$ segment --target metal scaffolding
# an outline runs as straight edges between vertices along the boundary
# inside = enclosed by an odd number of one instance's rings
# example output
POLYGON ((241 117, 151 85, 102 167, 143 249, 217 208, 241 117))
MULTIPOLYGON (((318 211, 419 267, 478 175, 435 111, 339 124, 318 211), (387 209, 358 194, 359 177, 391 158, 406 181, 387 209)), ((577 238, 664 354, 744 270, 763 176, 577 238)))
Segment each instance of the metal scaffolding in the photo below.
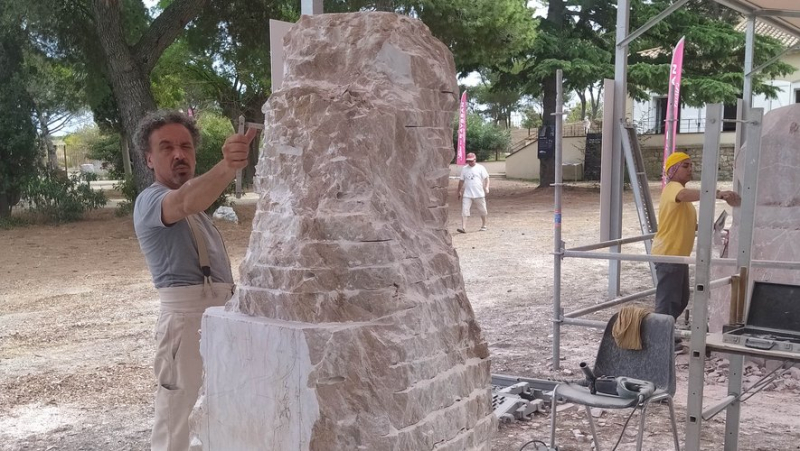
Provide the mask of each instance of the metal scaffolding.
POLYGON ((612 135, 604 137, 601 189, 601 243, 566 250, 562 238, 562 210, 561 198, 563 185, 561 133, 563 107, 560 70, 557 76, 557 93, 554 204, 553 368, 559 369, 561 325, 604 327, 606 322, 587 320, 578 317, 654 294, 655 288, 620 297, 620 264, 621 260, 694 264, 696 272, 692 313, 689 378, 685 448, 690 451, 699 451, 703 420, 726 409, 725 451, 738 450, 740 406, 742 395, 743 353, 730 353, 729 396, 718 404, 703 411, 704 368, 706 351, 731 352, 727 348, 716 343, 707 343, 708 302, 711 288, 732 284, 732 277, 710 281, 710 264, 731 265, 733 275, 739 268, 760 267, 800 269, 800 262, 753 261, 750 254, 752 243, 763 109, 751 109, 753 74, 765 66, 753 69, 756 18, 800 38, 800 3, 792 0, 712 0, 747 16, 743 95, 737 119, 737 153, 745 141, 745 173, 740 186, 735 187, 742 197, 737 258, 711 258, 720 133, 723 119, 721 105, 708 105, 703 153, 696 258, 621 254, 621 245, 652 239, 652 234, 622 239, 622 195, 623 181, 622 126, 625 122, 625 106, 627 98, 627 56, 629 43, 685 4, 688 0, 678 0, 639 29, 629 34, 630 0, 617 0, 617 31, 615 59, 615 78, 607 91, 613 91, 612 108, 608 109, 610 125, 603 131, 612 135), (565 313, 561 301, 561 261, 568 257, 604 259, 609 260, 608 292, 610 300, 597 305, 565 313), (610 248, 610 252, 590 252, 601 248, 610 248))

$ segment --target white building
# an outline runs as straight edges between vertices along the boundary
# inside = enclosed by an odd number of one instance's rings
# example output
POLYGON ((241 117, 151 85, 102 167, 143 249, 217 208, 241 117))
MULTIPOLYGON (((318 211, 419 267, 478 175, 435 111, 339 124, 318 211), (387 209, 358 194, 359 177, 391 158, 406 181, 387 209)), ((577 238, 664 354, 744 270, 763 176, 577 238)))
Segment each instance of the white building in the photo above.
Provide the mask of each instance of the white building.
MULTIPOLYGON (((768 99, 762 95, 753 95, 753 108, 764 108, 765 112, 777 108, 800 102, 800 55, 800 48, 788 52, 781 57, 781 61, 794 67, 795 71, 779 79, 772 80, 770 84, 778 88, 779 92, 776 99, 768 99)), ((640 134, 663 134, 664 122, 666 112, 667 100, 666 96, 653 95, 649 101, 632 101, 632 119, 636 125, 640 134)), ((685 106, 680 109, 678 120, 678 133, 703 133, 705 129, 705 107, 698 108, 685 106)), ((773 37, 779 41, 787 48, 791 48, 800 42, 797 38, 758 21, 755 32, 760 35, 773 37)), ((736 105, 725 105, 724 118, 729 119, 736 119, 736 105)), ((736 125, 732 123, 725 123, 722 131, 734 131, 736 125)), ((736 29, 743 32, 746 23, 743 21, 736 29)), ((649 52, 660 52, 664 49, 654 49, 649 52)))

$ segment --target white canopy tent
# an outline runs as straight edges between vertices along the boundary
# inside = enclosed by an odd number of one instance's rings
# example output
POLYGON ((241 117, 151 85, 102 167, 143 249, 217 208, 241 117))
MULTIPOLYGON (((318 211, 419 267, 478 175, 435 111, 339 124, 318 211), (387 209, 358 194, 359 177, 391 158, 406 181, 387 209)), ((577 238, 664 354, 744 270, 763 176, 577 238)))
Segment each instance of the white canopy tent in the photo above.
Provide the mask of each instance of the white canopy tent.
POLYGON ((800 37, 800 3, 796 0, 714 0, 718 3, 737 11, 746 16, 753 16, 773 26, 800 37))

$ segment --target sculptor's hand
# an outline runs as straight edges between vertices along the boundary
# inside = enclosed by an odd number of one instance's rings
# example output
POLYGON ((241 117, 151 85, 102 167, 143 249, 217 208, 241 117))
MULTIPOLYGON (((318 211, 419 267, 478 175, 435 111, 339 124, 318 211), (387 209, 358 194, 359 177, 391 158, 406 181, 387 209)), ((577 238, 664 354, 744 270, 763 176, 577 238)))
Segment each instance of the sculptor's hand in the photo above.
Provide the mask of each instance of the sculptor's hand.
POLYGON ((228 137, 222 147, 223 161, 230 170, 237 170, 245 168, 248 163, 248 157, 250 149, 250 144, 258 132, 258 129, 253 128, 249 128, 244 135, 240 134, 235 134, 228 137))
POLYGON ((486 187, 485 189, 485 193, 488 194, 490 191, 489 187, 486 187))
POLYGON ((741 198, 736 192, 732 191, 720 191, 720 199, 726 201, 727 204, 733 207, 738 207, 741 203, 741 198))

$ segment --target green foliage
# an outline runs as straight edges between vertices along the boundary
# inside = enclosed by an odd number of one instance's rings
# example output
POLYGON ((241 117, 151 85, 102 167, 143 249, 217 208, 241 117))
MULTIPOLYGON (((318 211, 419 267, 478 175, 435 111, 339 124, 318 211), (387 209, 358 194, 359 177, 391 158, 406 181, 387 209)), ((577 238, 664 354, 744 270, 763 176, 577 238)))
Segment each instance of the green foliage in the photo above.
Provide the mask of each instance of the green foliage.
POLYGON ((158 85, 165 84, 168 90, 156 90, 157 100, 161 106, 179 100, 181 107, 191 106, 203 110, 213 106, 219 109, 233 122, 242 114, 250 121, 259 122, 263 120, 261 108, 272 91, 272 81, 270 67, 270 41, 268 24, 270 19, 293 22, 300 18, 300 2, 293 0, 255 0, 246 2, 223 0, 209 0, 187 31, 186 36, 177 41, 166 53, 153 73, 154 79, 158 85))
POLYGON ((517 63, 521 65, 514 73, 508 73, 503 79, 503 83, 521 83, 530 95, 540 95, 544 89, 544 81, 554 76, 556 69, 563 69, 565 91, 582 90, 604 78, 613 78, 613 38, 615 11, 612 2, 599 2, 595 0, 551 0, 546 3, 548 13, 547 20, 540 20, 535 40, 530 41, 526 56, 517 63))
MULTIPOLYGON (((707 103, 717 103, 734 104, 742 95, 744 79, 743 66, 745 47, 745 35, 734 28, 742 17, 722 10, 719 6, 695 1, 685 8, 681 8, 634 43, 631 54, 629 72, 629 88, 632 96, 643 100, 651 92, 663 95, 667 94, 671 51, 681 37, 685 35, 684 61, 681 88, 681 103, 688 106, 699 107, 707 103), (661 49, 643 54, 637 52, 646 49, 661 49)), ((770 79, 793 72, 795 68, 777 61, 755 75, 753 87, 755 93, 775 98, 776 88, 767 83, 770 79)), ((764 36, 756 36, 754 65, 758 66, 782 51, 780 42, 764 36)), ((665 9, 670 3, 665 0, 656 0, 641 6, 642 16, 648 18, 665 9)))
POLYGON ((108 202, 103 191, 94 191, 90 186, 89 182, 96 178, 94 173, 81 174, 68 177, 55 173, 51 173, 29 180, 23 190, 23 198, 27 201, 29 210, 40 217, 45 221, 59 223, 75 221, 81 219, 84 212, 102 207, 108 202))
POLYGON ((495 71, 485 70, 481 72, 481 83, 476 86, 468 88, 462 86, 462 90, 466 89, 469 92, 468 97, 475 109, 485 117, 491 119, 493 123, 509 128, 511 127, 511 114, 519 110, 523 101, 524 93, 517 87, 509 87, 498 84, 497 81, 498 77, 495 71))
POLYGON ((593 116, 589 110, 583 112, 581 108, 576 106, 576 107, 569 111, 569 113, 566 119, 567 122, 582 122, 587 117, 594 122, 602 122, 603 114, 603 104, 599 102, 596 112, 593 116))
POLYGON ((122 142, 119 134, 112 132, 104 132, 97 127, 87 127, 71 135, 65 139, 68 146, 85 149, 86 154, 88 158, 102 161, 110 179, 120 180, 125 177, 123 163, 121 146, 122 142))
MULTIPOLYGON (((542 96, 542 119, 544 124, 553 124, 556 107, 556 70, 562 69, 564 93, 574 92, 581 93, 604 78, 613 78, 614 35, 616 14, 614 2, 591 0, 549 0, 540 2, 547 7, 547 18, 539 22, 536 39, 531 42, 525 57, 515 61, 515 70, 500 75, 499 80, 501 85, 521 86, 526 93, 533 96, 542 96)), ((544 158, 540 166, 540 186, 548 186, 554 179, 554 164, 552 158, 544 158)), ((586 99, 580 97, 584 108, 586 99)))
POLYGON ((449 47, 453 53, 458 71, 463 75, 478 69, 495 67, 507 64, 509 60, 523 56, 529 44, 536 36, 536 22, 533 18, 533 11, 526 6, 527 2, 518 0, 425 0, 417 2, 418 17, 431 29, 432 33, 449 47))
POLYGON ((185 41, 175 41, 164 53, 150 75, 152 92, 157 105, 161 108, 172 109, 184 109, 194 104, 187 103, 189 84, 186 79, 186 63, 191 59, 187 51, 185 41))
MULTIPOLYGON (((697 106, 711 102, 731 104, 742 95, 743 81, 744 35, 733 28, 742 17, 715 2, 692 0, 631 43, 629 49, 628 89, 631 95, 640 99, 652 92, 665 94, 668 88, 668 76, 672 48, 683 35, 687 37, 680 102, 688 106, 697 106)), ((556 93, 555 74, 557 69, 563 69, 564 92, 577 92, 585 114, 597 120, 600 109, 600 82, 605 78, 613 78, 613 71, 616 31, 616 2, 593 0, 538 0, 538 4, 547 8, 547 18, 540 21, 536 36, 522 58, 510 60, 498 78, 500 87, 519 86, 529 95, 543 95, 543 118, 549 123, 556 108, 556 93), (593 88, 597 94, 588 108, 584 92, 593 88)), ((674 0, 631 0, 630 30, 635 30, 672 4, 674 0)), ((754 92, 773 96, 776 88, 766 83, 769 79, 793 70, 779 61, 765 68, 754 78, 754 92)), ((756 66, 779 54, 780 47, 775 40, 758 36, 756 40, 756 66)), ((543 186, 552 182, 555 167, 546 160, 542 162, 540 180, 543 186)))
POLYGON ((49 132, 54 133, 58 132, 57 125, 63 125, 59 119, 68 118, 72 114, 79 114, 85 109, 84 74, 76 70, 76 66, 67 60, 50 57, 43 51, 31 45, 27 45, 25 49, 26 71, 28 75, 26 88, 35 103, 37 114, 46 114, 46 121, 50 121, 49 132))
POLYGON ((23 67, 23 55, 21 49, 21 38, 14 29, 0 28, 0 130, 0 219, 10 217, 12 208, 20 201, 20 187, 37 173, 38 150, 35 142, 36 131, 32 121, 33 103, 25 90, 25 81, 23 67))
MULTIPOLYGON (((205 112, 199 116, 197 121, 201 132, 201 142, 199 147, 196 151, 196 175, 203 174, 209 170, 222 159, 222 154, 221 149, 227 137, 234 133, 233 127, 231 123, 226 117, 210 112, 205 112)), ((224 191, 214 203, 206 211, 210 213, 217 209, 220 205, 228 205, 227 195, 233 191, 232 184, 228 189, 224 191)))
POLYGON ((534 11, 526 6, 527 2, 523 0, 326 0, 324 6, 326 12, 335 12, 373 10, 378 9, 389 10, 419 18, 429 27, 433 35, 449 47, 454 56, 456 67, 462 76, 479 69, 506 66, 510 60, 524 56, 536 34, 536 21, 533 17, 534 11))
POLYGON ((197 163, 196 170, 197 175, 203 174, 209 170, 222 159, 221 149, 225 141, 234 131, 233 127, 229 119, 221 115, 210 112, 205 112, 197 118, 197 123, 201 133, 201 142, 196 154, 197 163))
MULTIPOLYGON (((180 36, 185 34, 186 26, 202 12, 207 0, 177 0, 164 2, 164 9, 157 18, 151 18, 142 0, 38 0, 34 2, 15 2, 11 0, 1 0, 0 13, 7 6, 13 7, 19 25, 23 23, 34 45, 50 58, 62 58, 86 76, 86 96, 98 124, 105 130, 112 130, 122 134, 123 139, 129 143, 134 133, 138 119, 148 112, 157 108, 149 83, 150 74, 166 48, 180 36)), ((152 175, 139 155, 132 153, 132 168, 138 189, 144 189, 152 180, 152 175)))
MULTIPOLYGON (((683 35, 686 39, 681 99, 686 106, 698 106, 713 102, 733 103, 742 95, 744 50, 744 34, 733 29, 742 17, 713 2, 694 0, 678 10, 631 43, 629 61, 629 90, 632 96, 643 100, 650 92, 666 95, 671 50, 683 35)), ((522 84, 528 93, 535 95, 545 88, 545 82, 559 69, 563 69, 565 91, 582 91, 606 78, 613 78, 613 68, 616 12, 614 2, 601 2, 594 0, 550 0, 540 2, 548 8, 548 18, 540 22, 537 36, 524 59, 515 61, 523 68, 500 77, 501 84, 522 84)), ((632 0, 631 30, 635 30, 671 4, 673 0, 632 0)), ((776 88, 766 83, 772 78, 789 73, 794 69, 777 61, 762 71, 754 78, 754 92, 774 97, 776 88)), ((755 66, 762 63, 781 52, 780 44, 772 38, 756 36, 755 66)), ((552 111, 552 106, 547 106, 545 115, 552 111)))
MULTIPOLYGON (((24 25, 30 56, 29 67, 45 76, 32 77, 31 81, 40 101, 62 110, 73 111, 88 106, 92 111, 98 124, 120 127, 119 114, 111 90, 107 67, 101 42, 97 35, 90 0, 38 0, 34 2, 19 2, 12 0, 0 0, 0 14, 13 22, 12 26, 24 25)), ((135 37, 140 36, 143 29, 149 19, 145 13, 141 0, 121 0, 124 33, 129 43, 133 43, 135 37)))
POLYGON ((541 114, 536 111, 533 107, 529 106, 522 110, 523 117, 522 126, 530 131, 531 129, 538 128, 542 125, 542 121, 541 114))
POLYGON ((583 122, 585 115, 581 115, 581 108, 576 107, 571 109, 570 109, 564 119, 564 122, 569 123, 583 122))
POLYGON ((119 191, 122 195, 124 200, 119 203, 117 208, 115 211, 115 215, 120 217, 132 214, 135 201, 138 191, 133 177, 125 177, 118 183, 113 186, 114 189, 119 191))
POLYGON ((30 224, 30 221, 26 218, 15 216, 10 216, 6 218, 0 218, 0 230, 8 230, 19 227, 24 227, 30 224))
MULTIPOLYGON (((490 122, 486 122, 479 114, 470 113, 467 118, 466 151, 475 153, 478 161, 484 161, 497 152, 504 152, 508 150, 511 138, 509 130, 498 126, 490 122)), ((457 117, 454 124, 454 146, 457 146, 458 122, 457 117)))

